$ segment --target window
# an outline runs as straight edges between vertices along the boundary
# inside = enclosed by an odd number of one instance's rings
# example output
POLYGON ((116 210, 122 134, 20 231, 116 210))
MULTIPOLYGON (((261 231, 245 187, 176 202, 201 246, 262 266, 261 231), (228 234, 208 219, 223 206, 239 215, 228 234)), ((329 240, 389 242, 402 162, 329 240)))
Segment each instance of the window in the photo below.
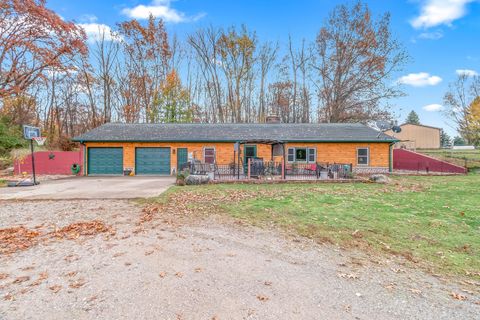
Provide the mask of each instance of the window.
POLYGON ((295 148, 289 148, 288 151, 287 161, 290 162, 294 162, 295 160, 295 148))
POLYGON ((287 161, 290 162, 302 162, 315 163, 316 161, 316 149, 314 148, 288 148, 287 161))
POLYGON ((368 165, 369 163, 369 149, 367 148, 358 148, 357 151, 357 164, 360 165, 368 165))
POLYGON ((315 163, 316 161, 316 149, 314 148, 309 148, 308 151, 308 162, 311 163, 315 163))
POLYGON ((214 164, 215 162, 215 148, 211 147, 207 147, 209 148, 204 148, 204 162, 210 164, 214 164))
POLYGON ((295 151, 295 157, 296 161, 302 162, 306 162, 307 160, 307 152, 306 148, 296 148, 295 151))

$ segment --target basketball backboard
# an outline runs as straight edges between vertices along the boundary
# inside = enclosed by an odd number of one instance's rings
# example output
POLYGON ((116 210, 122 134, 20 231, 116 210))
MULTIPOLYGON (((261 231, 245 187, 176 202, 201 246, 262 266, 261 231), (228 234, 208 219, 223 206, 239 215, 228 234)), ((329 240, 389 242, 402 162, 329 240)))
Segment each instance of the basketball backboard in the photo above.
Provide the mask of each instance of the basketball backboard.
POLYGON ((30 140, 35 137, 40 137, 40 128, 27 125, 23 125, 23 130, 24 138, 28 140, 30 140))

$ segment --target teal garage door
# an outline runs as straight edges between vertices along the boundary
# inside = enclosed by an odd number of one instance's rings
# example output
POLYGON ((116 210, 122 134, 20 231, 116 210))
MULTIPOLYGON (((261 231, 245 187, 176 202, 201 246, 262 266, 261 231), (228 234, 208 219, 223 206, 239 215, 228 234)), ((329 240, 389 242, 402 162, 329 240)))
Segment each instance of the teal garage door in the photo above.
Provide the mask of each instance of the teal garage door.
POLYGON ((88 148, 88 174, 109 175, 123 175, 123 148, 88 148))
POLYGON ((170 175, 170 148, 155 148, 150 147, 146 148, 136 148, 135 153, 135 167, 136 165, 135 173, 138 175, 170 175))

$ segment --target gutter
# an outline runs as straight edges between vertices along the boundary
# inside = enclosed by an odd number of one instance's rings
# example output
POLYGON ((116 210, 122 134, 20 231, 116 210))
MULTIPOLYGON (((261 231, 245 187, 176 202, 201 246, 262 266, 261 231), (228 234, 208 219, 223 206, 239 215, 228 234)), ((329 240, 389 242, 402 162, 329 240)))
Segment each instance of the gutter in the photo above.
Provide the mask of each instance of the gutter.
MULTIPOLYGON (((193 143, 191 142, 200 143, 200 142, 207 143, 220 143, 218 142, 227 143, 234 143, 239 141, 237 140, 175 140, 88 140, 72 139, 72 141, 81 143, 81 144, 97 142, 125 143, 160 143, 158 142, 167 143, 193 143)), ((304 140, 301 139, 297 140, 282 140, 282 142, 287 143, 388 143, 393 144, 399 141, 398 139, 378 140, 304 140)))

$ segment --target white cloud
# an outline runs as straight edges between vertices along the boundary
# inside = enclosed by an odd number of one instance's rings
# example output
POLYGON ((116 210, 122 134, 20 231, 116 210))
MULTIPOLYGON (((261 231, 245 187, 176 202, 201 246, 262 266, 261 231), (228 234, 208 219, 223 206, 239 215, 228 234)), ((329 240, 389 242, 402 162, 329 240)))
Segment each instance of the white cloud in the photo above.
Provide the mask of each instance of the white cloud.
POLYGON ((101 24, 97 23, 91 22, 93 23, 81 23, 77 25, 83 28, 88 38, 87 42, 93 43, 102 39, 102 36, 105 41, 118 41, 122 39, 117 33, 113 32, 109 25, 101 24))
POLYGON ((405 76, 400 77, 397 81, 397 83, 402 84, 410 85, 415 87, 432 86, 436 85, 442 81, 441 77, 430 75, 429 73, 423 72, 419 72, 421 73, 412 73, 405 76))
POLYGON ((467 5, 475 0, 422 0, 421 14, 410 22, 414 28, 428 28, 444 24, 449 26, 454 21, 464 16, 467 12, 467 5))
POLYGON ((480 75, 476 71, 468 69, 457 69, 456 72, 457 75, 462 76, 462 75, 468 77, 472 77, 480 75))
POLYGON ((419 34, 418 38, 420 39, 437 40, 442 38, 443 36, 443 32, 439 31, 434 31, 436 32, 426 32, 419 34))
POLYGON ((131 18, 138 19, 148 19, 150 15, 152 15, 157 18, 160 18, 167 22, 177 23, 191 21, 196 21, 200 19, 206 15, 203 13, 198 14, 192 17, 187 17, 184 13, 177 10, 171 7, 170 0, 153 0, 149 5, 145 5, 141 4, 136 6, 132 8, 126 8, 122 10, 123 14, 131 18))
POLYGON ((434 112, 439 111, 443 109, 443 106, 439 104, 430 104, 425 106, 424 105, 423 110, 431 112, 434 112))

